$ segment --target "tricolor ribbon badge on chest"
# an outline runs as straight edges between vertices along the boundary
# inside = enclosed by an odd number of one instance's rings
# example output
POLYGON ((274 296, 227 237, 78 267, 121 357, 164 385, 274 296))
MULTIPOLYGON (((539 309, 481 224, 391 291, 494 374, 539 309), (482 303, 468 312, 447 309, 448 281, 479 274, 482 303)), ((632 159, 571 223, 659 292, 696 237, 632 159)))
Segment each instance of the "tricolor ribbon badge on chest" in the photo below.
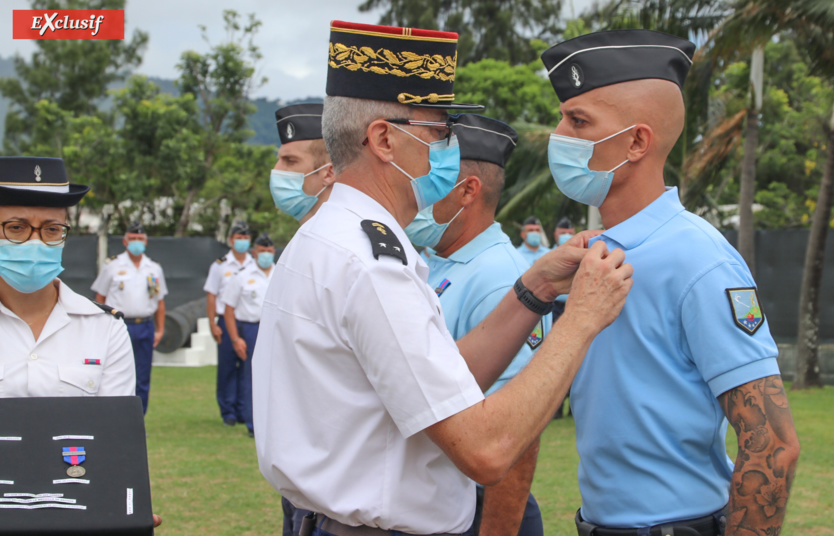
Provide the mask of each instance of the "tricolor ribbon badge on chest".
POLYGON ((436 294, 439 298, 443 292, 451 285, 451 283, 448 279, 444 279, 435 289, 436 294))
POLYGON ((154 298, 159 292, 159 281, 154 275, 150 275, 147 277, 148 287, 149 298, 154 298))
POLYGON ((725 289, 730 303, 734 321, 737 327, 746 333, 752 335, 760 328, 764 321, 764 317, 757 293, 755 287, 741 288, 725 289))

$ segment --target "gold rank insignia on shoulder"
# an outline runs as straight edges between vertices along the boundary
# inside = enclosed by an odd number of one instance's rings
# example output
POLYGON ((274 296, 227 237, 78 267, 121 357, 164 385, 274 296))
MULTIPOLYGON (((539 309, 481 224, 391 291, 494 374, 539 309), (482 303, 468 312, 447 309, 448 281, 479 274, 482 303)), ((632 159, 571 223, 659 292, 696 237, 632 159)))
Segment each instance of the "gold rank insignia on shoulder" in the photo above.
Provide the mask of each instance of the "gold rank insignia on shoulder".
POLYGON ((120 311, 112 307, 91 300, 96 306, 106 313, 110 314, 118 319, 124 319, 124 314, 120 311))
POLYGON ((218 264, 222 264, 224 261, 224 257, 221 257, 214 261, 218 264))
POLYGON ((404 249, 401 243, 392 230, 382 223, 370 220, 362 220, 361 225, 362 229, 368 236, 371 242, 373 257, 378 260, 380 255, 386 255, 394 257, 402 261, 402 265, 407 265, 407 257, 404 249))
POLYGON ((117 258, 118 257, 114 255, 114 256, 109 257, 104 261, 106 265, 107 264, 108 264, 117 258))

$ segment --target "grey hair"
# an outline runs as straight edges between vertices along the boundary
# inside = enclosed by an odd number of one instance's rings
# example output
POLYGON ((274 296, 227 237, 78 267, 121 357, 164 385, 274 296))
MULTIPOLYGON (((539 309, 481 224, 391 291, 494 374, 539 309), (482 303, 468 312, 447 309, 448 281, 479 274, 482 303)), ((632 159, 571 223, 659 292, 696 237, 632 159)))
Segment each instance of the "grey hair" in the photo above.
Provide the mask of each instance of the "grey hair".
POLYGON ((371 100, 337 96, 326 96, 324 102, 322 121, 322 132, 325 144, 336 174, 340 174, 352 163, 357 159, 363 147, 362 143, 366 137, 367 128, 374 120, 389 118, 410 118, 412 109, 405 105, 392 102, 371 100))

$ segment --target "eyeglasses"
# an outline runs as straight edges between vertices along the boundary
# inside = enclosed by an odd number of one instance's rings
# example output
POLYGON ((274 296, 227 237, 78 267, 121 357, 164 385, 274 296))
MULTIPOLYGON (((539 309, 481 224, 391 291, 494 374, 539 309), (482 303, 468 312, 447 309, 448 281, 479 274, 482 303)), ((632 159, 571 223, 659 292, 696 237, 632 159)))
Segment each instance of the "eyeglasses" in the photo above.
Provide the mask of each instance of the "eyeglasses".
POLYGON ((426 121, 396 118, 392 119, 385 119, 385 121, 390 123, 435 128, 438 140, 444 139, 448 142, 452 133, 452 125, 451 121, 442 122, 434 121, 426 121))
POLYGON ((39 231, 42 241, 48 246, 57 246, 64 243, 71 227, 67 225, 55 223, 51 223, 40 227, 35 227, 23 221, 6 221, 1 224, 5 238, 14 244, 21 244, 29 240, 35 230, 39 231))
MULTIPOLYGON (((445 139, 448 144, 452 134, 452 121, 442 122, 428 121, 412 120, 400 118, 394 118, 392 119, 385 119, 383 120, 389 123, 416 126, 423 126, 437 129, 437 141, 445 139)), ((365 147, 368 143, 368 138, 366 137, 361 144, 365 147)))

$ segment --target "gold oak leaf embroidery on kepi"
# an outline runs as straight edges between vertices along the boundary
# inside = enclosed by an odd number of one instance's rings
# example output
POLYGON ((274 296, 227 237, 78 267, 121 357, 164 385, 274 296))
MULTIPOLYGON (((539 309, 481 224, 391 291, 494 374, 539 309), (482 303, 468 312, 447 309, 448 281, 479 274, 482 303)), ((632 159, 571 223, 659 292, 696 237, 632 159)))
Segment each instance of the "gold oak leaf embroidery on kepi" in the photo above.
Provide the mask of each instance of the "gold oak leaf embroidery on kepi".
POLYGON ((338 43, 331 43, 329 47, 329 64, 333 69, 344 68, 353 71, 361 70, 365 72, 372 72, 382 75, 393 75, 401 77, 419 76, 424 79, 430 79, 434 78, 444 81, 454 81, 456 58, 456 52, 454 57, 427 54, 422 55, 407 51, 397 53, 383 48, 375 51, 369 47, 365 46, 359 48, 338 43))

